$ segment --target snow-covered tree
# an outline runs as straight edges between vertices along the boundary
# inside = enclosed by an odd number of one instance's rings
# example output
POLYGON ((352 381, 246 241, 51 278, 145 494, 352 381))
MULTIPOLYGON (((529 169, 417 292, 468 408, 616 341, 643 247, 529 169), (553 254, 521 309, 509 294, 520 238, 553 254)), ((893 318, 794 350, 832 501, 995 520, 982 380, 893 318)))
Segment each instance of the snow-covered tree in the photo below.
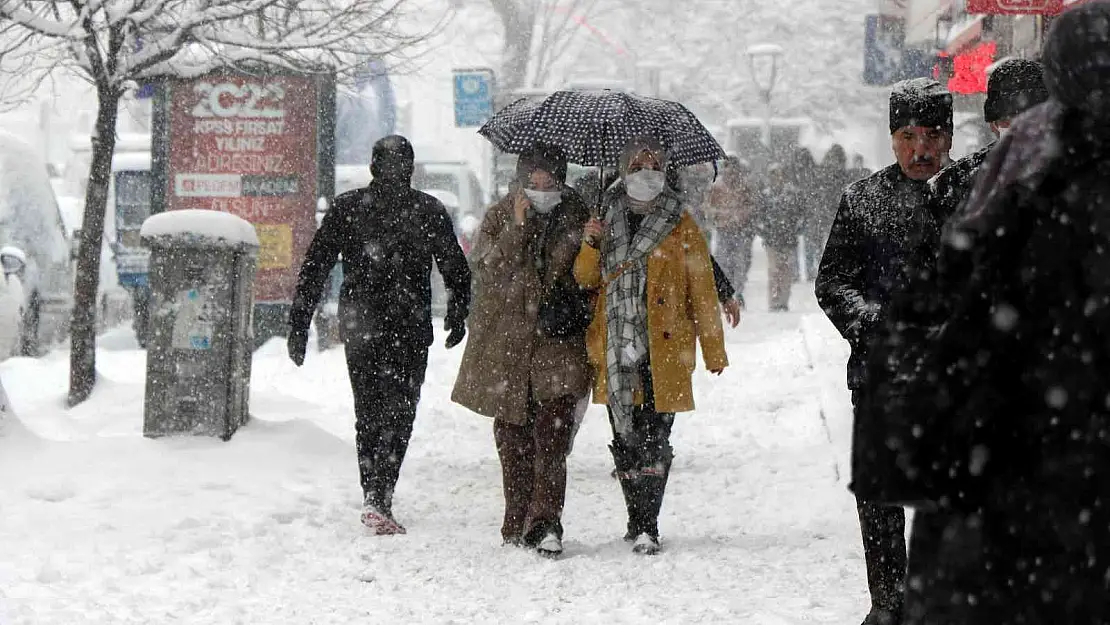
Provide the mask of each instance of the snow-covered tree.
POLYGON ((69 404, 79 404, 89 396, 95 384, 96 306, 102 237, 120 98, 140 81, 156 75, 198 75, 219 67, 273 65, 304 71, 346 71, 368 57, 389 58, 423 40, 429 32, 408 28, 403 15, 412 6, 409 0, 0 0, 0 75, 6 76, 0 90, 6 100, 20 95, 15 90, 34 86, 61 71, 75 72, 95 88, 97 103, 92 156, 77 263, 72 320, 69 404))

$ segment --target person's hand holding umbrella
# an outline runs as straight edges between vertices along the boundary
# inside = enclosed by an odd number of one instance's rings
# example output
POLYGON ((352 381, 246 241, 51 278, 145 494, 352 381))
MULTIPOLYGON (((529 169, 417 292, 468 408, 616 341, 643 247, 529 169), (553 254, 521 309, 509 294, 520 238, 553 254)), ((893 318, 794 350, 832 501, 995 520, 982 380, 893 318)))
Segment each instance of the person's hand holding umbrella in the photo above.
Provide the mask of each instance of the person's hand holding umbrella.
POLYGON ((593 217, 585 223, 583 234, 583 241, 592 247, 598 247, 604 232, 605 224, 599 217, 593 217))

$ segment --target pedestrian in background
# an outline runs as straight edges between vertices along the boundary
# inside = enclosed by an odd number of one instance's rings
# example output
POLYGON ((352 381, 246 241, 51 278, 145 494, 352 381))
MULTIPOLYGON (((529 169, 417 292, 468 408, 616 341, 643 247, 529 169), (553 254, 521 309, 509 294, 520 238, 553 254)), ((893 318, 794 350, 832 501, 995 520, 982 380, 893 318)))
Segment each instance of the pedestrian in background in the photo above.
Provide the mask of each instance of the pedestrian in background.
POLYGON ((752 259, 752 246, 755 236, 754 217, 758 195, 750 178, 751 173, 736 156, 731 156, 722 163, 720 174, 709 191, 706 213, 716 232, 717 248, 713 256, 722 260, 721 270, 730 278, 735 290, 735 296, 740 305, 745 305, 743 296, 752 259))
POLYGON ((805 220, 804 238, 805 262, 807 278, 811 281, 815 280, 822 255, 841 195, 851 181, 847 163, 846 153, 841 145, 835 143, 825 154, 815 176, 812 201, 806 205, 809 210, 805 220))
POLYGON ((810 198, 812 174, 811 165, 812 157, 807 158, 808 150, 799 149, 793 153, 787 163, 772 163, 769 169, 768 184, 765 188, 758 228, 768 255, 769 299, 769 310, 773 312, 788 312, 792 286, 798 275, 799 265, 798 242, 810 198))

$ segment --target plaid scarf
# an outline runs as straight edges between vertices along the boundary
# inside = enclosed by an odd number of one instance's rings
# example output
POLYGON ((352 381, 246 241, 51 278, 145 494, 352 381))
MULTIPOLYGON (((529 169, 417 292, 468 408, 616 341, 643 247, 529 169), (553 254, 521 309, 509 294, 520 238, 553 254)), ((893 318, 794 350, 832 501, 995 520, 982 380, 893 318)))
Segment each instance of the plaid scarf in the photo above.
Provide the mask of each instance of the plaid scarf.
POLYGON ((606 279, 607 352, 606 361, 609 406, 614 416, 614 424, 619 435, 628 433, 635 392, 644 390, 639 367, 648 353, 647 308, 645 299, 648 257, 676 226, 682 213, 681 201, 672 193, 666 190, 655 202, 657 208, 645 216, 634 236, 630 229, 628 199, 623 192, 613 196, 609 203, 606 218, 612 228, 603 248, 603 263, 606 279))

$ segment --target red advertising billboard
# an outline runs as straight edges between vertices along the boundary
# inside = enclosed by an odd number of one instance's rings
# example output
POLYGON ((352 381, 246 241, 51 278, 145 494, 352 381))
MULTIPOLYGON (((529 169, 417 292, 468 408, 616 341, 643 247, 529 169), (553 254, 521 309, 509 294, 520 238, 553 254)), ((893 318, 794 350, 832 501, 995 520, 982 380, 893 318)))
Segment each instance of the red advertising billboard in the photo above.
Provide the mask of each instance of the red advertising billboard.
POLYGON ((1018 15, 1025 14, 1048 15, 1055 15, 1061 12, 1065 7, 1065 0, 967 0, 966 13, 973 14, 1018 15))
POLYGON ((254 224, 261 243, 254 286, 256 303, 291 303, 299 268, 315 229, 315 213, 318 194, 318 109, 321 95, 318 81, 311 77, 283 75, 238 75, 208 75, 194 79, 173 79, 169 88, 165 174, 165 210, 205 209, 229 212, 254 224))

